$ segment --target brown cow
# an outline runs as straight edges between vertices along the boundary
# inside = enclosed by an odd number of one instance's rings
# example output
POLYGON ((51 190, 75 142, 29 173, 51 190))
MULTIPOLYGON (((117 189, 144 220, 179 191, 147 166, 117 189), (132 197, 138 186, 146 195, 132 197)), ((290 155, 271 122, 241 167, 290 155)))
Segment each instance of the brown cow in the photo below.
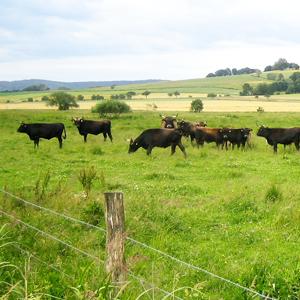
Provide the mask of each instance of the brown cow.
POLYGON ((206 127, 207 125, 208 124, 204 121, 195 122, 195 123, 190 122, 182 120, 183 121, 178 122, 178 128, 179 128, 183 131, 183 135, 187 137, 190 136, 190 139, 193 146, 194 146, 193 142, 195 138, 195 135, 197 128, 202 127, 206 127))

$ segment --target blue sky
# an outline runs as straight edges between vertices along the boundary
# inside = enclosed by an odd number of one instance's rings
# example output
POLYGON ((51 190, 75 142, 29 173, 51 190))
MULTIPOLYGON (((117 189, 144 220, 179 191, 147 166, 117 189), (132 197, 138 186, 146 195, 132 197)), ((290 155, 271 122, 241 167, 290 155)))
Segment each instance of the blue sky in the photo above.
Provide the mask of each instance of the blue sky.
POLYGON ((126 80, 157 78, 166 79, 183 79, 204 77, 208 73, 220 68, 233 67, 239 68, 244 67, 263 68, 268 64, 272 64, 280 57, 285 57, 288 61, 300 63, 300 24, 297 20, 300 4, 294 0, 278 1, 264 0, 241 1, 231 0, 213 0, 207 1, 195 0, 60 0, 0 0, 0 80, 11 80, 35 78, 70 81, 95 80, 126 80))

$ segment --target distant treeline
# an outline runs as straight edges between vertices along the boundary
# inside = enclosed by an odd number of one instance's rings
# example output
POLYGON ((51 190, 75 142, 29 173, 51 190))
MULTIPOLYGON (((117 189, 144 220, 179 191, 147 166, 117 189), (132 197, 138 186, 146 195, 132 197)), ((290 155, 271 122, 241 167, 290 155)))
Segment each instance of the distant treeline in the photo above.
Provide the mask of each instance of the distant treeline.
MULTIPOLYGON (((249 74, 255 73, 260 74, 262 70, 252 68, 244 67, 246 68, 239 69, 239 70, 235 68, 232 69, 228 68, 224 69, 220 69, 213 73, 209 73, 206 77, 230 76, 234 75, 249 74)), ((287 62, 287 60, 283 58, 279 58, 273 65, 270 65, 266 66, 264 70, 265 72, 277 70, 281 70, 292 69, 297 70, 299 69, 299 65, 295 63, 291 63, 287 62)))
POLYGON ((295 72, 287 79, 284 78, 283 74, 273 74, 271 73, 266 76, 270 80, 275 80, 271 83, 260 83, 254 87, 247 83, 244 84, 240 93, 241 96, 262 95, 269 96, 274 94, 283 92, 287 94, 300 93, 300 72, 295 72))

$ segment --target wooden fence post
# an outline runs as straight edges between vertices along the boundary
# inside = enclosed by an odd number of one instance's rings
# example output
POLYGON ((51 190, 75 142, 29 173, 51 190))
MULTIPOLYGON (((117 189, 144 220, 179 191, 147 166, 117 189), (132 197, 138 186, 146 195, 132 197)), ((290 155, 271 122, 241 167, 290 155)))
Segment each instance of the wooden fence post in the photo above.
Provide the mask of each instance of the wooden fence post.
POLYGON ((111 279, 114 284, 123 283, 126 279, 126 265, 124 252, 125 248, 125 218, 123 200, 123 192, 104 192, 105 199, 106 213, 106 225, 107 229, 106 244, 107 259, 106 260, 106 271, 111 275, 111 279))

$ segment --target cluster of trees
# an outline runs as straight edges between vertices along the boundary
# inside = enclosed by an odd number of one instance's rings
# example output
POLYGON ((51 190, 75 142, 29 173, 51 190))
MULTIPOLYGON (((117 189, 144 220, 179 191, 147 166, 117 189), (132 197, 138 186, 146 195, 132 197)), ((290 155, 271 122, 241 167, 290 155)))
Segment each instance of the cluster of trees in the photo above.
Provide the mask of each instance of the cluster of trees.
POLYGON ((272 95, 276 93, 284 92, 288 94, 296 93, 300 93, 300 72, 294 72, 287 80, 285 79, 284 78, 282 74, 278 74, 275 81, 269 84, 267 83, 261 83, 254 87, 247 83, 244 84, 240 93, 241 96, 262 95, 268 96, 272 95))
POLYGON ((23 89, 23 91, 44 91, 49 90, 49 87, 47 85, 43 84, 38 84, 36 85, 31 85, 23 89))
POLYGON ((284 58, 279 58, 273 65, 269 65, 265 67, 264 71, 266 72, 276 70, 283 70, 290 69, 299 70, 299 65, 295 63, 288 63, 288 61, 284 58))
POLYGON ((176 99, 180 94, 180 92, 176 90, 174 93, 170 93, 172 92, 168 93, 168 96, 171 97, 174 95, 176 96, 176 99))
POLYGON ((132 99, 132 97, 136 95, 136 92, 132 91, 130 91, 125 94, 114 94, 109 97, 113 100, 123 100, 127 99, 128 100, 132 99))
POLYGON ((77 107, 79 106, 76 101, 74 96, 65 92, 56 92, 51 94, 47 101, 47 104, 50 106, 57 106, 59 110, 67 110, 71 107, 77 107))
POLYGON ((239 70, 235 68, 231 69, 230 68, 222 69, 217 70, 215 73, 210 73, 205 77, 210 77, 227 76, 238 75, 245 74, 260 73, 262 72, 258 69, 254 69, 246 67, 245 68, 239 69, 239 70))
POLYGON ((104 97, 98 94, 96 95, 93 94, 91 97, 91 100, 104 100, 104 97))

